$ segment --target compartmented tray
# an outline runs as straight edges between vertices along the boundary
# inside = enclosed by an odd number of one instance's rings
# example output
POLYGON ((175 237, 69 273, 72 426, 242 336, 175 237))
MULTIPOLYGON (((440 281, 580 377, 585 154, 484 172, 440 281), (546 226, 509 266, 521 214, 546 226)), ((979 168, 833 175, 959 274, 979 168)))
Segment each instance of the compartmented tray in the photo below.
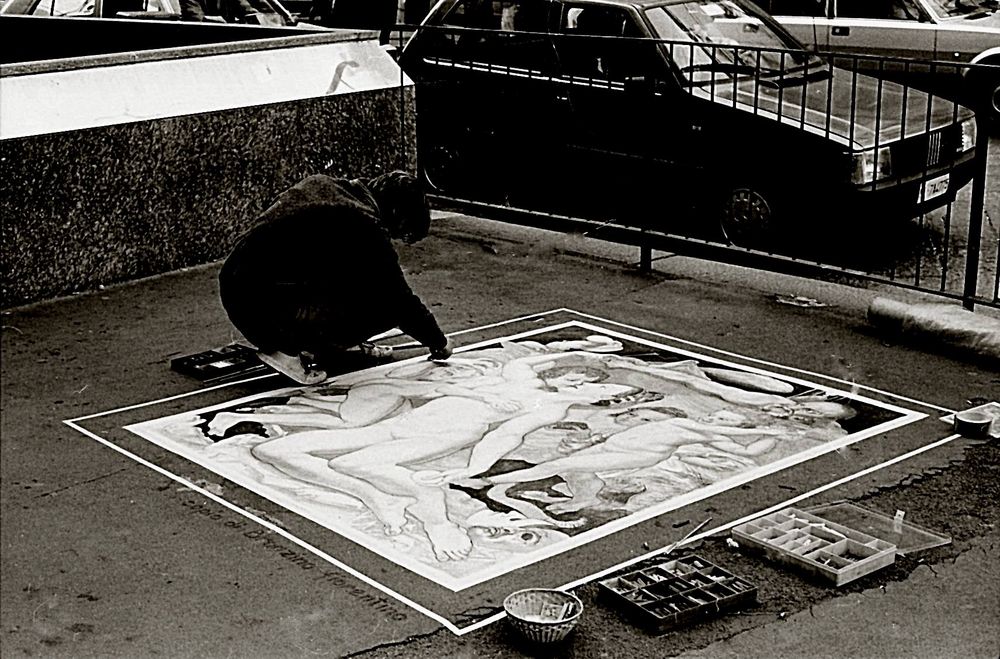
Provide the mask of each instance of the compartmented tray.
POLYGON ((249 346, 235 343, 223 347, 177 358, 171 359, 171 368, 175 371, 195 378, 203 382, 209 382, 227 378, 264 372, 270 369, 257 358, 257 351, 249 346))
POLYGON ((599 597, 608 604, 620 610, 623 614, 656 633, 666 632, 679 626, 696 623, 729 611, 742 608, 755 602, 758 589, 753 584, 696 555, 691 555, 598 581, 599 597))
POLYGON ((769 559, 791 565, 840 586, 893 563, 896 555, 896 546, 873 536, 795 508, 788 508, 742 524, 732 529, 731 534, 741 546, 763 553, 769 559))

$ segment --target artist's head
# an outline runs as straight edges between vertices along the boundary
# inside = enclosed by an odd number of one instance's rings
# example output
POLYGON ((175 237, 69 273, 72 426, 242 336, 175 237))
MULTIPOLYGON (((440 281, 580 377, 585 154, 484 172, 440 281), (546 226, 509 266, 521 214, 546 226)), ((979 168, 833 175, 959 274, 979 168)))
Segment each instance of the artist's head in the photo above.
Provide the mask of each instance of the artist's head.
POLYGON ((418 179, 404 171, 397 170, 381 175, 369 180, 368 186, 379 208, 381 225, 389 232, 391 237, 412 244, 426 237, 429 231, 430 219, 429 206, 422 187, 418 179))

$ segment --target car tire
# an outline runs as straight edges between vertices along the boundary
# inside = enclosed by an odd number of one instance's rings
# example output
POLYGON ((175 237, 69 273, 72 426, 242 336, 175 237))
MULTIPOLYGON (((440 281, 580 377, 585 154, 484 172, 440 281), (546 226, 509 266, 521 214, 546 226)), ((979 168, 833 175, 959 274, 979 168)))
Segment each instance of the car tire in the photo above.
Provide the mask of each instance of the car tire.
POLYGON ((491 147, 494 141, 491 135, 482 135, 466 129, 457 136, 447 136, 443 133, 432 133, 420 155, 420 163, 424 178, 432 190, 443 195, 494 203, 501 196, 498 189, 503 178, 503 170, 497 166, 496 149, 491 147))
POLYGON ((435 145, 427 149, 421 156, 421 169, 425 179, 432 190, 442 194, 453 194, 460 191, 461 156, 447 146, 435 145))
POLYGON ((740 247, 757 248, 765 246, 774 234, 776 210, 774 196, 759 185, 747 184, 735 184, 726 189, 719 212, 719 227, 722 240, 728 244, 740 247))
POLYGON ((990 113, 990 121, 995 135, 1000 131, 1000 76, 996 76, 988 86, 987 107, 990 113))
POLYGON ((987 112, 988 121, 982 124, 992 128, 994 135, 1000 130, 1000 74, 988 74, 978 71, 974 71, 969 74, 968 83, 970 87, 970 92, 973 96, 973 106, 978 113, 987 112))

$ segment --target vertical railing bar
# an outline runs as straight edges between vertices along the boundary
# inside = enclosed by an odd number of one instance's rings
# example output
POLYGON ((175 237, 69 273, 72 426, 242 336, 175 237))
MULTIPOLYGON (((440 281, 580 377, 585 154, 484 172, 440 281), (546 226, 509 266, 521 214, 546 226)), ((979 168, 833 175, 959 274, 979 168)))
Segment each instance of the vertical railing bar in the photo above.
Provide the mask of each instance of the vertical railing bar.
POLYGON ((805 68, 803 74, 804 78, 802 87, 800 119, 800 128, 804 128, 806 123, 806 109, 808 102, 809 72, 810 62, 811 58, 807 56, 805 68))
POLYGON ((827 66, 830 70, 830 74, 827 79, 826 108, 825 137, 829 139, 831 131, 832 119, 832 103, 833 95, 834 65, 833 58, 827 54, 826 59, 827 66))
POLYGON ((780 81, 778 91, 777 116, 779 124, 783 122, 783 103, 784 89, 785 67, 785 51, 781 51, 779 61, 780 81))
POLYGON ((953 208, 953 204, 949 203, 946 208, 944 219, 943 247, 940 261, 941 265, 941 280, 939 290, 943 291, 947 290, 947 278, 950 267, 950 263, 949 248, 951 236, 951 220, 953 208))
POLYGON ((977 130, 975 161, 975 169, 973 177, 972 198, 970 206, 970 215, 966 259, 965 282, 963 293, 963 306, 970 311, 974 311, 978 277, 980 250, 980 244, 982 236, 982 226, 985 214, 985 187, 987 167, 987 157, 989 145, 989 131, 985 126, 977 130))
POLYGON ((754 114, 759 115, 759 103, 760 91, 759 76, 761 68, 761 58, 762 50, 757 47, 756 54, 756 64, 755 66, 758 78, 755 82, 754 89, 754 114))

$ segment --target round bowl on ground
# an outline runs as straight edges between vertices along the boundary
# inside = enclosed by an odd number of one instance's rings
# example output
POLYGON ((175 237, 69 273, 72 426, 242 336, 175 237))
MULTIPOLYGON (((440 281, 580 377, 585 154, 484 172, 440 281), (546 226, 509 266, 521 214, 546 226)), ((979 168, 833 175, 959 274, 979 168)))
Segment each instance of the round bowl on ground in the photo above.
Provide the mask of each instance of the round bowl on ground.
POLYGON ((507 596, 503 604, 511 625, 528 640, 538 643, 550 643, 563 640, 578 624, 583 611, 583 605, 579 598, 570 593, 552 589, 533 588, 516 591, 507 596))

